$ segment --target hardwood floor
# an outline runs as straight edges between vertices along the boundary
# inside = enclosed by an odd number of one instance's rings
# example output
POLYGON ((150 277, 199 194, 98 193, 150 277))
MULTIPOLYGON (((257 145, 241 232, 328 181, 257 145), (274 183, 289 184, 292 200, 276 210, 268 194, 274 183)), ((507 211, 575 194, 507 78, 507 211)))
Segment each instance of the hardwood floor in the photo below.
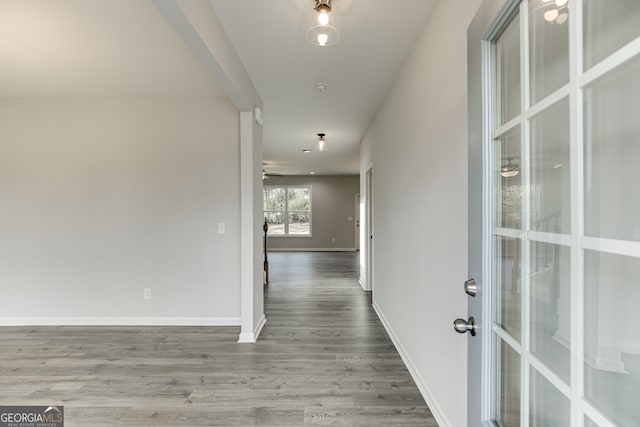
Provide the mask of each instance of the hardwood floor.
POLYGON ((271 253, 270 257, 271 283, 265 291, 265 309, 268 321, 257 344, 237 344, 238 327, 0 327, 0 405, 64 405, 66 426, 411 426, 437 426, 403 363, 357 282, 357 253, 271 253))

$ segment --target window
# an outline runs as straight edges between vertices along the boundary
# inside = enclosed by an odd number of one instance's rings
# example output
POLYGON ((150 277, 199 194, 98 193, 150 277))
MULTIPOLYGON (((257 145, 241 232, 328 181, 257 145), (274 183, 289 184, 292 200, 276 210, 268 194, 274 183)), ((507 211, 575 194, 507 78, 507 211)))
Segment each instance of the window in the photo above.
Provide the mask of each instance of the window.
POLYGON ((268 235, 273 236, 311 236, 311 186, 264 186, 264 212, 265 218, 268 224, 268 235))

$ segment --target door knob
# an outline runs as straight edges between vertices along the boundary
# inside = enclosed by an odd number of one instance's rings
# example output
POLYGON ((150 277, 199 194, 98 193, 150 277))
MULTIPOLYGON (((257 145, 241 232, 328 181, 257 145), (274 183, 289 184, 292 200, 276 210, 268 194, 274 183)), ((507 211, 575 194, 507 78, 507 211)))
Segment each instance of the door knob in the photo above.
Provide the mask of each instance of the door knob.
POLYGON ((466 322, 464 319, 459 318, 454 321, 454 328, 456 332, 460 333, 464 333, 469 332, 472 336, 476 336, 476 325, 474 317, 470 317, 466 322))

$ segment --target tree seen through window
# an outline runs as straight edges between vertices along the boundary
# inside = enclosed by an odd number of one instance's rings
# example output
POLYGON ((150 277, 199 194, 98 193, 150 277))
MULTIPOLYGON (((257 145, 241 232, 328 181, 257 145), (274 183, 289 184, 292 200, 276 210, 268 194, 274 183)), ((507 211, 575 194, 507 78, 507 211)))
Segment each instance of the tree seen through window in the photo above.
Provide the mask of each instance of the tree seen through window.
POLYGON ((309 236, 311 232, 311 187, 264 186, 264 212, 265 218, 268 224, 268 235, 276 235, 309 236))

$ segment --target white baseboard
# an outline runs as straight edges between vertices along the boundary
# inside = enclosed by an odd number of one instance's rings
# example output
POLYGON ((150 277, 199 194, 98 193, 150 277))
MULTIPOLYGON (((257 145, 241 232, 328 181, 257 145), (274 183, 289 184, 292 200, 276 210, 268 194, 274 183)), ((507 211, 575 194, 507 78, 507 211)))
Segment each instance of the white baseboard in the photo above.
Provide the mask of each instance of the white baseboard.
POLYGON ((246 333, 246 332, 240 334, 239 337, 238 343, 255 343, 257 340, 266 322, 266 318, 264 313, 255 327, 253 332, 246 333))
POLYGON ((366 284, 362 277, 363 276, 359 277, 358 281, 360 285, 364 291, 370 291, 367 288, 366 284))
POLYGON ((596 369, 619 373, 628 374, 622 356, 623 351, 620 345, 615 344, 611 345, 598 345, 598 354, 596 359, 594 368, 596 369))
POLYGON ((0 317, 0 326, 240 326, 241 322, 240 317, 148 317, 43 317, 23 317, 16 318, 0 317))
POLYGON ((354 248, 269 248, 267 252, 354 252, 357 250, 354 248))
POLYGON ((390 324, 374 300, 372 305, 380 320, 396 348, 422 395, 437 423, 441 427, 452 427, 452 425, 434 398, 432 393, 417 369, 411 358, 405 350, 390 324))
POLYGON ((600 370, 617 373, 623 374, 627 374, 629 373, 626 369, 624 362, 621 360, 613 360, 601 358, 596 359, 594 368, 600 370))

